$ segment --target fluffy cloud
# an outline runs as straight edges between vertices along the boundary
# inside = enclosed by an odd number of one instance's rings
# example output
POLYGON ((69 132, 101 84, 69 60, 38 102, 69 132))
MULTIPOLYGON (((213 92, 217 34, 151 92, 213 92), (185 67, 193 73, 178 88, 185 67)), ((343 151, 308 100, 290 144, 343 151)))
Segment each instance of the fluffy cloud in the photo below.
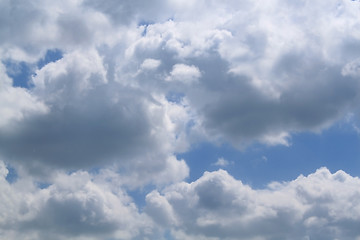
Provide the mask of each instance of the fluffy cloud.
POLYGON ((319 1, 294 7, 285 0, 278 5, 273 3, 255 5, 248 9, 248 13, 241 12, 222 26, 230 33, 223 37, 218 43, 217 51, 222 58, 214 56, 211 63, 207 57, 206 67, 199 65, 203 73, 203 89, 197 87, 191 99, 194 103, 199 104, 198 109, 202 114, 204 127, 212 134, 231 141, 236 145, 246 144, 246 142, 255 140, 271 144, 285 143, 289 133, 299 131, 319 131, 343 116, 344 112, 354 107, 359 98, 358 94, 359 84, 358 78, 342 74, 342 68, 346 66, 344 72, 355 71, 353 60, 357 58, 355 54, 344 49, 351 49, 355 52, 359 52, 359 46, 349 39, 358 39, 358 27, 355 18, 353 5, 358 4, 348 1, 335 1, 325 7, 319 1), (311 9, 323 9, 315 15, 311 9), (211 91, 201 91, 207 88, 211 87, 211 91), (196 99, 200 95, 202 99, 196 99))
POLYGON ((357 239, 360 235, 358 228, 360 205, 358 200, 360 180, 341 171, 331 174, 327 168, 322 168, 307 176, 301 176, 290 182, 273 182, 264 189, 254 189, 235 179, 224 170, 204 173, 202 177, 191 183, 180 182, 167 187, 161 191, 155 190, 146 195, 146 205, 142 214, 122 187, 121 178, 112 176, 109 172, 93 174, 83 171, 77 171, 70 174, 59 172, 48 186, 42 187, 30 177, 20 175, 14 183, 7 182, 6 177, 9 172, 4 163, 0 161, 0 183, 1 193, 0 236, 5 239, 129 239, 161 239, 164 232, 171 232, 173 239, 314 239, 357 239))
POLYGON ((201 178, 191 183, 178 183, 163 190, 161 194, 154 192, 147 195, 147 212, 153 219, 161 224, 167 223, 172 226, 174 239, 323 239, 355 239, 360 237, 360 232, 357 226, 360 220, 360 204, 358 200, 360 180, 341 171, 332 174, 325 167, 308 176, 299 176, 296 180, 282 183, 274 182, 265 189, 254 189, 229 175, 226 171, 206 172, 201 178))
POLYGON ((142 63, 140 68, 143 70, 150 70, 155 69, 162 63, 158 60, 154 59, 145 59, 143 63, 142 63))
POLYGON ((165 80, 172 81, 181 81, 185 83, 185 84, 189 84, 195 81, 197 81, 201 74, 198 68, 192 65, 193 66, 189 66, 184 64, 176 64, 175 66, 174 64, 172 71, 170 72, 170 76, 165 80))
MULTIPOLYGON (((185 170, 170 176, 186 177, 188 172, 185 162, 177 162, 172 156, 177 144, 175 137, 181 129, 180 124, 185 124, 174 118, 185 120, 187 115, 185 107, 179 104, 170 103, 161 98, 156 99, 152 95, 141 89, 123 85, 121 82, 110 80, 106 77, 107 72, 103 64, 102 59, 96 52, 74 52, 65 55, 62 59, 48 64, 37 71, 32 80, 34 87, 30 90, 19 88, 7 87, 13 91, 17 91, 32 101, 22 100, 21 96, 16 97, 20 105, 18 110, 14 107, 10 110, 4 109, 4 121, 11 117, 16 119, 0 129, 1 154, 5 159, 13 158, 15 162, 27 165, 28 169, 39 171, 42 165, 58 168, 75 169, 81 167, 98 167, 106 163, 115 163, 121 167, 132 168, 137 176, 140 170, 146 168, 149 173, 157 173, 165 170, 173 173, 177 170, 171 164, 178 164, 180 168, 185 170), (38 109, 47 113, 39 114, 20 114, 26 110, 38 109), (39 103, 30 98, 35 95, 39 103)), ((2 97, 9 96, 2 93, 2 97)))
POLYGON ((96 176, 83 171, 78 171, 71 174, 58 173, 52 183, 47 188, 39 188, 31 178, 20 178, 14 183, 10 184, 5 179, 8 171, 3 162, 0 162, 0 186, 1 190, 0 197, 1 202, 0 227, 0 235, 2 239, 99 239, 144 239, 148 236, 154 237, 157 233, 152 223, 145 215, 140 213, 130 197, 120 188, 108 181, 103 181, 96 176))
POLYGON ((40 101, 34 96, 30 94, 27 90, 20 88, 14 88, 12 85, 12 81, 6 74, 4 65, 0 63, 0 113, 1 117, 0 122, 0 128, 4 127, 12 122, 16 121, 20 121, 25 118, 29 115, 36 114, 45 114, 48 110, 47 106, 40 101))
POLYGON ((232 2, 211 4, 199 7, 207 10, 201 13, 193 13, 194 18, 181 12, 171 21, 146 25, 143 36, 131 46, 127 52, 132 59, 147 57, 163 59, 163 64, 159 71, 160 75, 152 75, 154 81, 151 87, 155 91, 175 91, 183 93, 187 98, 191 107, 199 114, 198 118, 207 137, 229 141, 239 147, 257 141, 272 145, 279 144, 288 144, 288 139, 291 133, 301 131, 320 131, 342 118, 349 109, 354 110, 359 99, 358 91, 359 87, 358 78, 354 75, 359 47, 354 41, 358 38, 358 28, 354 6, 357 2, 335 1, 325 6, 321 3, 293 5, 285 1, 271 4, 259 4, 243 1, 238 5, 232 2), (159 78, 164 78, 169 80, 182 79, 187 82, 191 75, 193 79, 198 79, 196 87, 185 87, 177 81, 169 81, 165 84, 159 82, 159 78), (209 25, 207 13, 212 13, 212 21, 218 24, 209 25), (200 71, 185 70, 185 66, 193 66, 200 71), (226 9, 230 14, 225 18, 223 14, 226 9), (315 15, 313 8, 322 10, 315 15))
POLYGON ((141 238, 153 230, 149 219, 145 220, 147 214, 164 229, 173 228, 172 234, 179 239, 223 238, 264 239, 328 239, 332 237, 355 239, 359 234, 355 227, 359 219, 350 209, 358 210, 357 195, 358 180, 340 172, 331 175, 326 169, 288 183, 274 184, 263 190, 255 190, 234 179, 224 171, 207 173, 196 182, 175 184, 163 191, 153 190, 146 198, 145 214, 141 214, 121 190, 109 190, 107 181, 131 188, 152 184, 158 187, 182 181, 190 172, 185 160, 175 158, 176 154, 188 151, 193 144, 202 141, 229 143, 240 148, 255 142, 288 145, 292 133, 307 131, 319 132, 350 114, 358 114, 360 101, 359 62, 360 47, 359 2, 347 0, 315 1, 221 1, 111 1, 85 0, 53 2, 41 0, 34 3, 4 0, 0 2, 0 149, 0 156, 25 176, 50 181, 51 186, 40 190, 32 180, 22 180, 10 185, 5 179, 8 170, 1 164, 1 202, 5 203, 0 215, 2 227, 1 238, 24 239, 23 230, 29 239, 68 238, 112 237, 122 239, 141 238), (34 66, 29 89, 15 87, 6 67, 8 60, 34 66), (63 52, 63 57, 56 61, 36 66, 50 48, 63 52), (95 179, 87 171, 92 168, 99 172, 95 179), (72 175, 63 173, 63 169, 74 171, 72 175), (330 185, 342 190, 337 193, 330 185), (70 235, 60 236, 65 231, 70 235))
MULTIPOLYGON (((113 1, 105 3, 93 0, 27 6, 4 1, 4 9, 14 8, 13 16, 2 15, 6 19, 15 18, 19 25, 27 28, 23 32, 12 26, 13 35, 3 30, 2 51, 6 59, 32 59, 20 56, 31 56, 39 58, 49 47, 56 47, 66 52, 64 59, 39 70, 34 78, 35 88, 31 93, 32 98, 42 97, 47 104, 60 109, 66 105, 65 101, 74 101, 71 105, 82 105, 82 111, 69 112, 69 119, 74 119, 74 129, 95 114, 103 115, 101 122, 106 118, 121 121, 116 132, 120 133, 123 127, 130 131, 122 134, 123 139, 132 136, 118 151, 126 155, 134 151, 144 153, 145 149, 133 149, 135 140, 140 145, 148 146, 151 130, 164 123, 151 123, 147 112, 155 102, 150 99, 176 92, 184 96, 192 112, 196 113, 197 131, 203 133, 207 139, 227 141, 238 147, 257 141, 269 144, 287 144, 291 133, 301 131, 320 131, 340 119, 349 111, 355 111, 359 98, 358 92, 359 86, 356 67, 359 49, 356 1, 331 1, 325 6, 320 2, 291 4, 286 1, 263 4, 248 1, 212 3, 194 2, 181 6, 175 0, 162 4, 156 1, 146 5, 136 1, 118 3, 113 1), (127 115, 127 120, 122 118, 126 112, 117 112, 115 117, 105 116, 115 104, 125 106, 125 102, 128 108, 137 109, 127 115), (83 104, 98 98, 104 114, 83 104), (37 17, 21 25, 32 11, 37 17), (31 34, 36 28, 52 34, 31 34), (101 98, 106 94, 115 94, 106 100, 101 98), (11 41, 14 37, 27 40, 11 41), (140 119, 146 119, 137 123, 137 128, 132 127, 140 119), (55 14, 50 14, 49 10, 57 10, 55 14), (149 9, 157 10, 149 15, 149 9), (194 9, 204 9, 200 13, 194 9)), ((106 146, 93 147, 95 143, 87 148, 108 150, 106 146)), ((51 123, 55 113, 54 109, 47 118, 51 123)), ((60 156, 66 164, 70 157, 60 156)), ((106 123, 109 130, 113 127, 111 123, 106 123)), ((78 145, 79 152, 83 152, 82 147, 78 145)), ((94 131, 101 135, 93 126, 94 131)))

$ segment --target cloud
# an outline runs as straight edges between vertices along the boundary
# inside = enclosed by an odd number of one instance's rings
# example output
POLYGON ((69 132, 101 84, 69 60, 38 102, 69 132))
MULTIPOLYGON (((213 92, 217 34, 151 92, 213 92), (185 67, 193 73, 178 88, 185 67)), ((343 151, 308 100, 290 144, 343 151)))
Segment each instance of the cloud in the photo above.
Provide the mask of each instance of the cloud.
POLYGON ((158 60, 154 59, 145 59, 143 63, 142 63, 140 68, 142 69, 149 70, 155 69, 162 63, 158 60))
POLYGON ((111 182, 106 182, 98 180, 96 175, 92 175, 87 172, 79 171, 70 174, 58 173, 49 187, 40 189, 32 179, 20 177, 15 183, 9 184, 5 179, 7 170, 3 162, 0 162, 1 184, 0 200, 2 201, 0 219, 0 237, 6 239, 99 239, 143 239, 157 233, 152 223, 145 215, 140 213, 130 197, 121 189, 117 187, 111 182))
MULTIPOLYGON (((0 1, 0 157, 20 172, 20 180, 14 184, 7 183, 4 164, 0 165, 1 185, 0 198, 4 206, 0 214, 1 238, 16 239, 82 239, 90 237, 124 239, 152 237, 157 231, 149 217, 160 225, 159 229, 172 228, 172 234, 179 239, 237 239, 285 239, 328 238, 356 239, 360 234, 355 226, 359 219, 357 215, 358 179, 341 172, 331 174, 325 169, 290 182, 272 184, 267 189, 257 190, 243 184, 224 171, 208 173, 193 183, 180 182, 189 175, 190 170, 185 161, 176 157, 202 141, 230 144, 241 149, 254 143, 289 145, 293 133, 322 131, 351 113, 359 114, 359 14, 358 1, 311 1, 290 2, 285 0, 261 2, 244 0, 238 1, 161 1, 110 1, 87 0, 50 2, 42 0, 35 3, 19 1, 0 1), (50 49, 57 49, 63 54, 61 59, 41 65, 30 74, 32 83, 28 88, 15 87, 5 62, 20 62, 35 66, 50 49), (157 188, 146 197, 147 206, 141 214, 122 188, 132 189, 152 184, 157 188), (50 181, 49 188, 39 189, 34 181, 50 181), (119 181, 118 190, 110 189, 107 179, 113 184, 119 181), (96 178, 88 172, 91 168, 98 172, 96 178)), ((225 159, 216 164, 226 165, 225 159)))
POLYGON ((120 3, 116 1, 109 1, 105 2, 96 0, 85 0, 82 4, 86 7, 90 7, 97 11, 100 11, 106 15, 111 19, 113 23, 117 24, 124 25, 132 24, 140 22, 147 22, 162 21, 167 19, 173 16, 169 12, 170 9, 168 7, 172 2, 164 2, 156 0, 151 2, 145 2, 140 0, 130 1, 127 0, 120 3))
MULTIPOLYGON (((357 29, 353 6, 345 1, 339 6, 334 2, 324 8, 328 21, 325 27, 320 15, 313 16, 309 5, 295 6, 286 2, 273 5, 255 5, 243 0, 240 7, 232 2, 218 3, 217 9, 226 9, 230 13, 225 19, 222 11, 215 11, 208 6, 200 6, 207 10, 197 15, 195 19, 182 13, 171 21, 149 24, 143 36, 132 46, 128 52, 132 58, 150 57, 163 58, 164 66, 158 71, 169 80, 179 79, 175 77, 186 72, 183 64, 201 69, 196 88, 179 86, 178 81, 168 81, 166 85, 158 83, 158 76, 154 78, 152 89, 156 91, 176 91, 185 94, 192 109, 196 112, 208 139, 213 138, 231 142, 235 146, 241 147, 256 141, 272 145, 281 144, 288 145, 292 133, 303 131, 321 131, 343 117, 349 108, 355 108, 359 98, 357 90, 359 86, 358 78, 345 73, 355 59, 359 47, 353 40, 357 38, 353 31, 345 25, 345 18, 350 25, 357 29), (213 13, 212 18, 218 20, 216 25, 209 25, 207 13, 213 13), (278 11, 284 13, 282 18, 278 16, 278 11), (313 32, 319 32, 319 36, 315 38, 313 32), (298 19, 307 19, 304 23, 298 19), (333 38, 341 34, 342 38, 333 38), (353 52, 345 49, 353 49, 353 52)), ((315 7, 323 9, 324 5, 316 1, 315 7)), ((181 79, 188 78, 182 75, 181 79)))
POLYGON ((123 187, 119 173, 117 178, 107 172, 91 173, 84 171, 77 171, 69 174, 58 172, 48 186, 42 188, 29 176, 19 176, 16 182, 10 184, 6 179, 8 171, 4 163, 0 161, 0 199, 2 203, 0 218, 0 237, 15 239, 96 239, 100 238, 111 239, 161 239, 163 232, 171 232, 173 239, 331 239, 357 239, 360 235, 358 227, 360 205, 358 200, 360 180, 341 171, 330 173, 328 169, 322 168, 307 176, 300 176, 295 180, 281 183, 273 182, 264 189, 254 189, 235 179, 225 171, 206 172, 203 176, 191 183, 180 182, 166 187, 162 191, 154 190, 146 195, 146 203, 143 214, 136 206, 123 187))
MULTIPOLYGON (((325 6, 319 0, 310 5, 304 4, 291 4, 285 1, 269 4, 258 4, 248 1, 234 2, 230 1, 207 4, 200 2, 181 5, 176 1, 161 3, 157 1, 147 4, 137 1, 119 3, 112 1, 105 3, 93 0, 33 5, 25 4, 14 7, 13 16, 3 15, 5 22, 10 18, 27 31, 11 27, 10 34, 4 30, 1 50, 5 58, 35 62, 49 49, 56 48, 68 53, 62 64, 80 52, 91 52, 83 61, 96 68, 90 69, 80 63, 82 56, 78 56, 76 68, 46 67, 38 72, 34 79, 38 87, 45 72, 53 79, 58 70, 68 71, 68 78, 81 78, 77 84, 87 84, 91 81, 113 81, 124 84, 114 87, 124 92, 133 92, 135 102, 141 102, 143 108, 150 107, 137 95, 160 95, 165 96, 172 92, 178 92, 184 95, 192 112, 196 113, 197 131, 203 133, 206 140, 231 142, 235 146, 241 148, 255 141, 271 145, 281 144, 288 145, 292 133, 303 131, 321 131, 343 117, 349 109, 356 108, 359 98, 358 94, 359 84, 356 71, 359 48, 357 32, 357 12, 354 1, 332 1, 325 6), (26 22, 32 12, 37 16, 26 22), (314 9, 322 9, 321 13, 314 14, 314 9), (87 76, 85 71, 91 72, 93 76, 87 76), (57 9, 54 14, 49 14, 52 9, 57 9), (95 64, 88 62, 95 58, 95 64), (200 14, 196 9, 203 9, 200 14), (196 88, 189 86, 196 83, 196 88), (12 41, 15 36, 18 41, 12 41)), ((87 96, 69 91, 67 97, 72 98, 71 94, 84 101, 87 96)), ((58 79, 56 83, 71 87, 74 82, 58 79)), ((4 9, 10 9, 12 4, 4 2, 4 9)), ((50 84, 42 91, 51 92, 50 84)), ((41 93, 33 91, 33 98, 41 93)))
POLYGON ((212 164, 215 166, 225 167, 229 165, 231 163, 222 157, 220 158, 214 163, 212 164))
POLYGON ((33 114, 37 115, 41 115, 46 114, 48 110, 47 106, 40 101, 26 90, 22 88, 17 88, 12 86, 12 80, 6 75, 4 66, 0 63, 0 115, 2 116, 0 120, 0 128, 4 127, 11 123, 16 121, 20 121, 28 116, 33 114))
POLYGON ((223 170, 212 172, 207 172, 199 179, 191 183, 180 183, 170 186, 160 193, 154 192, 147 195, 147 208, 154 220, 160 223, 165 219, 173 219, 167 223, 172 223, 174 239, 194 239, 198 237, 202 239, 328 239, 354 239, 360 236, 357 226, 360 216, 357 212, 360 207, 358 200, 360 180, 341 171, 331 174, 327 168, 320 168, 314 173, 307 176, 300 176, 295 180, 283 183, 273 182, 265 189, 254 189, 235 179, 223 170))
POLYGON ((344 66, 342 70, 342 74, 346 76, 358 77, 360 74, 360 59, 355 59, 354 61, 350 62, 344 66))
MULTIPOLYGON (((126 86, 118 82, 109 80, 106 76, 106 70, 101 57, 95 52, 79 52, 68 53, 60 60, 50 63, 38 70, 33 78, 34 87, 30 90, 8 87, 14 91, 24 92, 24 97, 37 99, 39 103, 34 100, 24 102, 19 109, 29 106, 30 110, 39 108, 40 114, 15 115, 17 109, 6 110, 8 118, 12 117, 17 119, 0 128, 0 154, 6 159, 12 158, 17 164, 26 165, 29 172, 48 172, 49 167, 54 168, 72 169, 98 167, 114 163, 120 168, 125 168, 134 171, 137 176, 146 166, 147 172, 151 173, 171 170, 169 175, 183 178, 187 176, 187 167, 184 161, 176 163, 176 158, 171 158, 176 147, 176 136, 181 129, 179 119, 186 120, 187 116, 186 111, 182 105, 168 102, 162 98, 157 99, 142 89, 126 86), (181 170, 178 174, 171 175, 176 169, 171 166, 178 165, 181 170), (183 114, 182 118, 178 114, 183 114)), ((16 101, 22 101, 19 95, 16 101)))
POLYGON ((165 186, 169 184, 181 181, 189 176, 190 169, 186 163, 183 159, 178 160, 175 156, 171 156, 165 159, 152 159, 152 161, 144 161, 144 159, 137 159, 135 158, 128 164, 124 167, 112 166, 108 167, 104 166, 99 172, 100 172, 99 178, 106 179, 110 179, 114 182, 118 182, 127 187, 131 189, 135 189, 141 187, 151 184, 155 185, 160 188, 165 186))
POLYGON ((171 72, 170 71, 170 76, 165 80, 170 81, 178 81, 186 83, 184 84, 189 84, 198 80, 201 76, 201 74, 198 68, 192 65, 190 66, 183 64, 178 64, 174 65, 171 72))

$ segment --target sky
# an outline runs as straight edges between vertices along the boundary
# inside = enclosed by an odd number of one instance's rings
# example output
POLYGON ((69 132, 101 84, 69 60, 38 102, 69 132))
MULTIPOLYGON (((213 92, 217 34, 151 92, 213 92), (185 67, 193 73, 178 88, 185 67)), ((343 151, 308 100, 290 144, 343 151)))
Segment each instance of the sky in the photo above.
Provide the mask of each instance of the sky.
POLYGON ((151 239, 162 240, 360 240, 360 2, 353 0, 306 1, 272 0, 265 1, 143 0, 78 0, 48 1, 0 0, 0 239, 23 240, 94 240, 151 239))

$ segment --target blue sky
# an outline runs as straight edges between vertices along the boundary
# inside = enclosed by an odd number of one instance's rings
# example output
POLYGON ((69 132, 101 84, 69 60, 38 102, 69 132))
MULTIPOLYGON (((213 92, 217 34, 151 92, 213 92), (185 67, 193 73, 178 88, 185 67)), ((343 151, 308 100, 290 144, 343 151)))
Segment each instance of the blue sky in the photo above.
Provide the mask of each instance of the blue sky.
POLYGON ((239 151, 228 145, 218 146, 204 143, 190 151, 179 156, 186 159, 191 169, 189 181, 193 181, 201 176, 204 171, 213 171, 219 168, 225 169, 235 177, 256 188, 263 188, 269 183, 273 181, 289 181, 297 177, 302 174, 307 175, 311 173, 316 169, 326 166, 332 173, 342 169, 353 176, 360 176, 360 141, 359 134, 354 131, 350 126, 342 124, 338 124, 326 130, 320 134, 308 133, 297 134, 292 137, 290 146, 283 146, 269 147, 258 145, 253 146, 243 151, 239 151), (225 158, 230 164, 226 166, 217 166, 213 164, 220 158, 225 158))
POLYGON ((18 87, 30 89, 32 87, 31 82, 31 78, 36 74, 35 72, 37 68, 41 69, 44 66, 49 63, 54 62, 62 58, 62 52, 58 49, 51 49, 47 50, 45 56, 37 61, 36 63, 28 63, 24 61, 14 61, 10 59, 4 60, 2 61, 6 68, 6 72, 9 77, 12 78, 14 87, 18 87))
POLYGON ((0 1, 0 239, 40 240, 151 239, 258 240, 293 239, 297 240, 360 239, 360 190, 360 51, 359 2, 350 0, 312 1, 187 1, 110 1, 87 0, 50 2, 0 1))

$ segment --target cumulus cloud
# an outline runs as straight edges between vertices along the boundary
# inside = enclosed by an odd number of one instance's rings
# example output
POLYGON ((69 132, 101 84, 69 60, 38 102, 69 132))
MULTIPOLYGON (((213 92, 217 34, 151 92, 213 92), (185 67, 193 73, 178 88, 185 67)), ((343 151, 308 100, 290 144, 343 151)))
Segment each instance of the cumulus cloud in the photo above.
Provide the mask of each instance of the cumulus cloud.
MULTIPOLYGON (((351 209, 358 210, 357 195, 358 180, 342 172, 331 174, 325 169, 290 182, 273 184, 266 189, 257 190, 243 184, 224 171, 208 173, 193 183, 179 183, 189 175, 190 170, 185 161, 176 157, 201 141, 231 144, 241 149, 255 142, 271 145, 288 145, 293 132, 319 132, 351 113, 358 114, 360 99, 359 63, 360 47, 359 2, 347 0, 313 1, 218 1, 118 1, 78 0, 25 2, 27 1, 0 1, 0 157, 20 171, 25 177, 51 181, 49 188, 39 189, 33 180, 9 184, 5 179, 7 172, 4 164, 0 165, 1 185, 1 200, 5 207, 0 213, 2 230, 0 236, 8 239, 89 238, 93 234, 101 238, 140 239, 153 230, 149 219, 142 221, 148 215, 163 228, 170 227, 174 237, 180 239, 311 239, 328 239, 332 237, 354 239, 360 235, 355 226, 359 219, 351 209), (146 197, 147 205, 142 214, 128 198, 125 192, 107 189, 107 179, 132 189, 151 184, 160 188, 173 184, 164 190, 155 189, 146 197), (10 61, 21 62, 35 67, 28 88, 15 87, 5 63, 10 61), (60 60, 36 66, 49 49, 57 49, 64 54, 60 60), (99 172, 95 180, 88 171, 95 168, 99 172), (73 174, 65 174, 63 170, 71 170, 73 174), (330 185, 342 190, 337 193, 330 185), (69 232, 63 237, 60 232, 69 232)), ((227 162, 219 160, 216 165, 226 166, 227 162)))
POLYGON ((203 176, 191 183, 182 182, 171 185, 160 191, 155 189, 146 196, 146 204, 143 212, 138 209, 123 187, 120 179, 108 174, 79 171, 68 174, 59 171, 48 186, 42 187, 29 176, 21 176, 13 183, 7 182, 6 177, 9 172, 2 160, 0 166, 0 183, 1 193, 0 236, 5 239, 99 239, 162 239, 164 232, 170 232, 173 239, 302 239, 355 239, 360 237, 360 233, 357 226, 360 219, 359 189, 360 181, 358 177, 353 177, 342 171, 331 173, 327 168, 320 168, 314 173, 307 176, 300 176, 295 180, 287 182, 273 182, 264 189, 255 189, 235 179, 225 171, 206 172, 203 176))
POLYGON ((359 211, 360 205, 358 200, 360 180, 341 171, 331 174, 327 168, 320 168, 314 173, 307 176, 300 176, 293 181, 281 183, 277 182, 272 183, 265 189, 254 189, 229 175, 226 171, 206 172, 201 178, 191 183, 178 183, 167 188, 160 193, 154 192, 147 195, 147 210, 154 220, 161 223, 167 219, 167 223, 172 225, 174 239, 323 239, 357 239, 360 235, 357 225, 360 219, 359 211))
POLYGON ((156 69, 161 64, 160 60, 152 59, 145 59, 143 63, 142 63, 140 68, 142 69, 149 70, 156 69))
POLYGON ((359 83, 358 78, 348 72, 355 71, 356 53, 359 48, 353 40, 358 38, 353 29, 358 29, 353 4, 345 1, 338 4, 333 2, 325 7, 319 1, 311 5, 303 4, 295 6, 286 2, 277 4, 258 4, 242 1, 239 6, 231 2, 217 3, 216 9, 226 9, 230 14, 225 18, 222 11, 214 11, 212 4, 201 7, 207 10, 193 17, 180 13, 173 20, 162 23, 154 23, 147 26, 143 36, 131 46, 127 52, 132 58, 151 57, 162 58, 164 65, 159 70, 160 75, 154 76, 154 85, 149 87, 157 91, 166 91, 171 90, 184 93, 190 105, 198 114, 207 136, 231 142, 236 146, 246 145, 254 141, 258 141, 272 145, 281 144, 287 145, 291 133, 301 131, 320 131, 343 117, 345 112, 355 107, 359 97, 358 93, 359 83), (192 82, 185 79, 197 79, 197 84, 195 88, 179 85, 180 78, 185 82, 192 82), (313 15, 313 7, 327 13, 327 24, 322 23, 322 14, 313 15), (216 25, 209 25, 207 13, 212 13, 213 18, 218 20, 216 25), (169 80, 165 86, 157 80, 162 76, 169 80), (305 23, 298 19, 307 19, 305 23), (333 38, 339 34, 342 38, 333 38), (278 11, 284 13, 279 16, 278 11))
MULTIPOLYGON (((40 57, 50 46, 69 51, 68 59, 76 53, 75 49, 83 49, 90 52, 99 51, 103 62, 90 69, 92 81, 112 79, 137 89, 146 89, 149 95, 156 94, 167 95, 169 91, 185 94, 190 107, 197 113, 202 130, 208 138, 231 142, 235 146, 241 147, 255 141, 270 144, 287 144, 291 133, 301 131, 320 131, 343 117, 349 108, 354 108, 358 102, 359 83, 356 69, 359 49, 357 20, 358 12, 355 1, 331 1, 325 6, 319 0, 311 4, 291 4, 286 1, 267 4, 245 1, 236 2, 229 1, 205 4, 198 2, 179 6, 176 0, 162 3, 156 1, 146 5, 139 1, 118 3, 112 0, 106 3, 91 0, 38 5, 20 5, 15 8, 14 19, 28 31, 22 31, 11 28, 14 33, 10 35, 3 31, 3 46, 11 43, 11 47, 1 47, 7 58, 21 58, 19 51, 28 56, 40 57), (38 16, 25 24, 21 24, 31 12, 38 16), (36 29, 49 30, 50 34, 29 34, 36 29), (18 42, 11 40, 13 36, 33 43, 29 47, 22 40, 18 42), (56 15, 47 12, 56 9, 56 15), (196 88, 186 85, 196 83, 196 88), (319 13, 312 9, 322 9, 319 13), (200 14, 196 9, 203 9, 200 14)), ((76 72, 86 71, 79 61, 79 68, 69 78, 77 77, 76 72)), ((3 2, 4 9, 9 9, 13 3, 3 2)), ((55 74, 56 70, 47 68, 48 74, 55 74)), ((79 73, 80 78, 91 79, 83 73, 79 73)), ((41 73, 34 80, 40 83, 41 73)), ((74 81, 63 81, 68 86, 74 81)), ((78 84, 87 82, 79 79, 78 84)))
POLYGON ((83 171, 79 171, 69 174, 61 173, 57 174, 52 183, 47 188, 39 188, 33 179, 20 177, 15 183, 9 184, 5 178, 8 173, 7 167, 0 161, 0 186, 1 190, 0 197, 1 202, 0 227, 0 236, 4 239, 97 239, 146 239, 146 237, 156 238, 157 231, 146 215, 140 213, 130 197, 120 188, 116 184, 109 181, 102 181, 96 176, 83 171))
MULTIPOLYGON (((134 170, 134 166, 140 169, 147 167, 149 172, 158 172, 175 168, 170 167, 173 162, 176 166, 176 160, 170 161, 165 160, 172 156, 176 143, 175 136, 179 130, 173 117, 182 111, 185 112, 184 120, 186 121, 186 110, 178 104, 171 104, 161 99, 157 100, 150 94, 140 89, 122 85, 118 82, 108 80, 101 57, 95 52, 75 52, 67 54, 60 60, 50 63, 38 70, 32 80, 34 87, 30 90, 19 88, 10 88, 24 93, 24 97, 36 96, 39 101, 36 106, 35 100, 24 102, 31 107, 33 105, 43 111, 48 110, 45 114, 29 114, 23 117, 20 112, 16 122, 12 122, 0 129, 1 155, 6 158, 13 157, 15 162, 27 165, 29 169, 35 168, 38 172, 41 166, 59 167, 67 169, 85 168, 99 166, 105 163, 115 163, 122 167, 126 166, 134 170), (173 107, 178 109, 175 113, 171 113, 173 107)), ((179 162, 180 168, 185 170, 173 176, 187 177, 187 168, 185 162, 179 162)), ((4 117, 17 117, 15 108, 4 117)), ((17 99, 21 104, 21 97, 17 99)))
POLYGON ((137 159, 135 158, 128 164, 124 167, 112 166, 108 167, 104 167, 100 170, 100 174, 98 178, 106 179, 110 179, 114 182, 118 182, 126 186, 131 189, 135 189, 146 185, 151 184, 155 185, 161 188, 162 187, 172 183, 178 182, 188 177, 190 169, 186 163, 183 159, 178 160, 175 156, 169 156, 165 161, 162 159, 154 159, 151 161, 145 161, 142 159, 137 159))
POLYGON ((170 76, 165 80, 170 81, 178 81, 186 83, 184 84, 189 84, 195 81, 197 81, 201 74, 198 68, 192 65, 190 66, 183 64, 178 64, 174 65, 171 72, 170 71, 170 76))
POLYGON ((48 109, 46 105, 28 92, 28 91, 22 88, 12 87, 12 81, 6 74, 4 65, 0 63, 0 113, 1 117, 0 122, 0 128, 7 126, 13 122, 20 121, 28 116, 28 115, 37 114, 41 115, 47 113, 48 109))

